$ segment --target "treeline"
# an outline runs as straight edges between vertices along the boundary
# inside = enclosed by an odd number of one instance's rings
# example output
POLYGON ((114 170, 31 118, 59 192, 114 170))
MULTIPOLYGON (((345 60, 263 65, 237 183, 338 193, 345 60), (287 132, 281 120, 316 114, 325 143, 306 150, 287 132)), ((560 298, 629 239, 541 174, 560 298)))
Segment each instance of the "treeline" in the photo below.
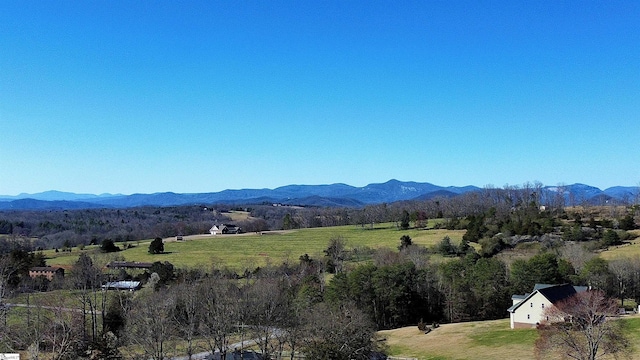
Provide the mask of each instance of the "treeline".
MULTIPOLYGON (((369 205, 362 208, 333 208, 282 206, 267 204, 252 205, 241 210, 249 210, 252 218, 235 224, 248 232, 270 230, 353 225, 372 228, 375 223, 393 222, 400 228, 423 228, 429 219, 446 219, 442 226, 452 229, 470 229, 467 241, 477 241, 499 234, 510 236, 518 235, 537 236, 559 231, 560 220, 567 219, 572 221, 573 226, 562 229, 563 240, 583 241, 603 237, 603 233, 590 231, 584 228, 590 227, 595 230, 601 228, 634 229, 640 206, 620 207, 610 206, 610 212, 603 217, 589 215, 592 207, 585 203, 580 211, 569 214, 565 211, 565 195, 561 188, 554 192, 544 191, 541 183, 527 184, 521 186, 489 187, 483 190, 452 197, 440 197, 428 200, 369 205)), ((214 205, 159 207, 147 207, 120 209, 101 209, 46 211, 10 211, 0 212, 0 234, 33 238, 35 248, 58 248, 101 243, 107 238, 115 242, 123 242, 160 237, 206 233, 214 223, 231 222, 226 212, 236 207, 218 204, 214 205)))
POLYGON ((46 211, 8 211, 0 213, 0 233, 17 237, 33 238, 33 248, 59 248, 93 244, 101 244, 103 240, 109 239, 115 242, 123 242, 160 237, 169 237, 179 235, 204 234, 217 222, 229 222, 230 218, 224 214, 226 207, 210 208, 199 206, 178 206, 176 207, 147 207, 123 209, 98 209, 46 211))
POLYGON ((520 186, 506 186, 502 188, 488 187, 480 191, 467 193, 452 197, 438 197, 427 200, 377 204, 358 208, 333 208, 254 206, 252 210, 252 216, 265 219, 271 229, 286 229, 348 225, 372 226, 377 223, 393 222, 400 228, 412 226, 420 229, 426 225, 428 219, 446 219, 445 227, 452 229, 466 229, 468 224, 475 226, 475 233, 468 235, 474 238, 481 238, 490 233, 497 234, 540 236, 555 230, 562 220, 577 218, 576 224, 585 224, 624 229, 634 228, 634 220, 640 216, 640 205, 616 206, 607 206, 608 213, 593 215, 600 208, 583 202, 570 213, 566 212, 566 195, 560 186, 556 192, 544 191, 541 183, 527 184, 520 186), (599 223, 598 217, 607 218, 610 222, 599 223))
POLYGON ((335 275, 326 286, 323 297, 326 302, 352 302, 369 315, 379 329, 394 328, 420 322, 455 322, 504 318, 511 303, 511 295, 530 293, 536 283, 557 284, 569 283, 575 285, 590 286, 605 291, 607 295, 622 300, 631 298, 640 303, 640 259, 623 259, 608 261, 596 256, 581 244, 569 243, 550 248, 544 248, 537 254, 527 259, 522 258, 506 262, 502 256, 483 256, 463 241, 456 246, 446 237, 439 243, 429 248, 413 245, 408 237, 402 236, 398 253, 389 249, 374 250, 372 263, 356 266, 335 265, 341 261, 352 260, 357 249, 336 251, 341 246, 332 241, 325 252, 326 256, 323 260, 327 271, 334 271, 335 275), (448 257, 445 261, 433 263, 432 254, 442 254, 448 257))

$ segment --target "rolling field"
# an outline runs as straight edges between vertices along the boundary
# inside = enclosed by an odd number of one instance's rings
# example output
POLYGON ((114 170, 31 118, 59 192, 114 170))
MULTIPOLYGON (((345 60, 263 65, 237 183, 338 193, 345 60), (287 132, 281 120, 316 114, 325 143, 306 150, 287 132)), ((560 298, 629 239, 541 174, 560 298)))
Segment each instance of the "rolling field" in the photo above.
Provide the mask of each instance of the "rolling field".
MULTIPOLYGON (((116 256, 123 257, 128 261, 152 262, 157 261, 168 261, 178 267, 209 267, 214 264, 220 267, 228 267, 235 270, 253 269, 258 266, 269 264, 277 265, 285 261, 297 262, 299 257, 305 253, 315 258, 321 257, 331 238, 342 237, 345 241, 348 249, 361 248, 375 248, 388 247, 396 250, 402 235, 409 235, 416 245, 429 246, 437 243, 447 234, 454 243, 459 243, 465 231, 438 230, 398 230, 393 223, 377 224, 373 229, 352 225, 346 226, 265 232, 261 234, 251 233, 236 235, 197 235, 184 237, 185 241, 176 242, 173 238, 165 239, 165 254, 152 255, 148 253, 149 240, 132 243, 134 247, 117 253, 107 254, 100 254, 96 247, 86 247, 84 251, 95 254, 99 262, 105 264, 116 256)), ((71 266, 75 262, 81 251, 74 247, 72 252, 62 252, 46 251, 47 265, 71 266)), ((430 222, 430 227, 435 223, 430 222)))
MULTIPOLYGON (((600 255, 603 259, 610 260, 620 258, 640 258, 640 238, 637 238, 625 244, 617 246, 613 246, 606 250, 601 252, 600 255)), ((640 230, 633 230, 628 232, 640 237, 640 230)))
MULTIPOLYGON (((536 329, 523 329, 513 330, 509 328, 509 319, 449 324, 444 324, 428 334, 424 334, 415 326, 383 331, 379 332, 380 337, 386 339, 389 347, 389 354, 398 357, 410 357, 422 360, 429 359, 454 359, 458 360, 503 359, 526 360, 534 358, 534 344, 538 335, 536 329)), ((625 321, 627 328, 627 334, 632 344, 637 344, 640 339, 640 316, 636 315, 619 321, 625 321)), ((640 352, 636 349, 631 355, 631 359, 640 360, 640 352)))
POLYGON ((428 334, 424 334, 415 326, 383 331, 379 332, 379 336, 386 339, 390 355, 401 357, 410 357, 422 359, 531 359, 533 355, 533 348, 537 333, 534 329, 512 331, 509 327, 509 319, 491 321, 445 324, 428 334))

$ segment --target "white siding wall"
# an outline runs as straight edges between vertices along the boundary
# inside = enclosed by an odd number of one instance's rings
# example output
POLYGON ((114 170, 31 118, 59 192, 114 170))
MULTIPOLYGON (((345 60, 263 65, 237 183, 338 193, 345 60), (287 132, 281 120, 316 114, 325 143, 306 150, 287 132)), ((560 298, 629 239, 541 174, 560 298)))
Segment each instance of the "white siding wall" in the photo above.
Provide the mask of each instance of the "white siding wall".
POLYGON ((533 296, 528 299, 521 305, 517 308, 515 312, 511 314, 511 328, 521 326, 524 324, 530 324, 532 327, 546 319, 542 318, 544 309, 553 305, 543 296, 540 293, 536 292, 533 296))

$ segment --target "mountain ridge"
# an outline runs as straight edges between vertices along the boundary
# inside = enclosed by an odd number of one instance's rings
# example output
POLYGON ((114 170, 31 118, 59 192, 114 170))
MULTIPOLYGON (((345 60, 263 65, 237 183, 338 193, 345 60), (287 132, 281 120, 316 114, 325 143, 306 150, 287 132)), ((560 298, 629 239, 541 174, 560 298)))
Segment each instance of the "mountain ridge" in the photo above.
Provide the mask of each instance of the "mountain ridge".
MULTIPOLYGON (((359 207, 371 204, 413 200, 423 200, 438 197, 453 197, 469 192, 483 190, 474 185, 460 186, 441 186, 426 182, 402 181, 392 179, 383 183, 372 183, 361 187, 357 187, 342 183, 314 185, 287 185, 269 189, 228 189, 217 192, 193 193, 160 192, 148 194, 138 193, 129 195, 115 194, 80 194, 52 190, 34 194, 22 194, 14 196, 0 195, 0 210, 33 210, 99 208, 124 208, 142 206, 176 206, 180 205, 226 203, 232 205, 274 203, 289 205, 359 207)), ((573 203, 587 202, 600 204, 613 200, 625 202, 638 198, 639 187, 614 186, 604 190, 585 184, 577 183, 563 186, 564 194, 567 200, 573 203)), ((546 186, 544 191, 551 192, 560 191, 558 186, 546 186)))

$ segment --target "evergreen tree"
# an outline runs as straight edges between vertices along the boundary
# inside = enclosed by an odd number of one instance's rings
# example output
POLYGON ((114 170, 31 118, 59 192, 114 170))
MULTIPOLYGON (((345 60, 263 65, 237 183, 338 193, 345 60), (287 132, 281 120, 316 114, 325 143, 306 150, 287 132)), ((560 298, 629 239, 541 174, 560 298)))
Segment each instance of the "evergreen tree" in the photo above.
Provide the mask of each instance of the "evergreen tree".
POLYGON ((162 238, 158 237, 157 237, 150 243, 148 251, 151 254, 160 254, 164 252, 164 244, 162 238))

